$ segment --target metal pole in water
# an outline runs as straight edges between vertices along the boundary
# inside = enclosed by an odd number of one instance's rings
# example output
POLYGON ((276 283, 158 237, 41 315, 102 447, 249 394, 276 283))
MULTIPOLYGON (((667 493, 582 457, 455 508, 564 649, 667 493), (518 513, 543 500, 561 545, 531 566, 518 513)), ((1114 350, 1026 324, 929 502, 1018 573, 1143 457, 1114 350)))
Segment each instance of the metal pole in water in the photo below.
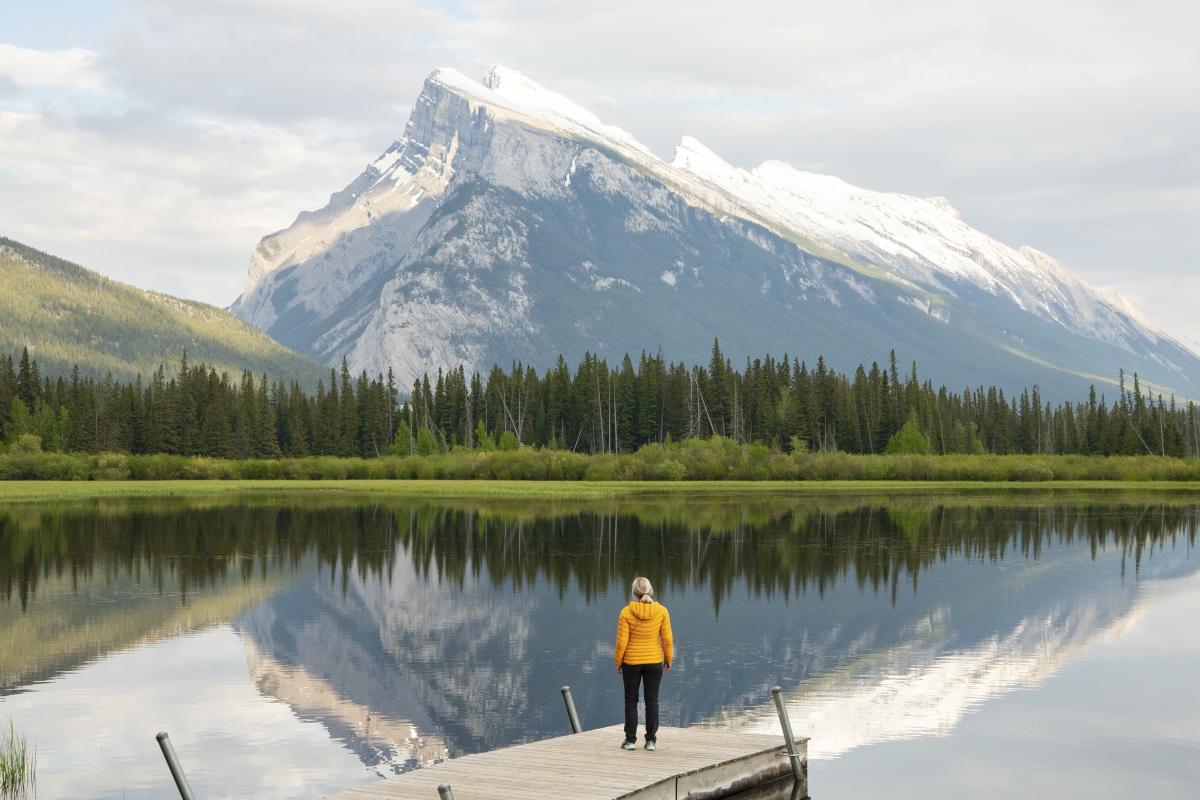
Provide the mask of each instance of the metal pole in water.
POLYGON ((573 735, 582 732, 582 727, 576 710, 571 691, 569 686, 563 686, 560 690, 563 696, 573 735))
POLYGON ((437 788, 440 800, 455 800, 451 786, 447 784, 440 784, 437 788))
POLYGON ((804 787, 805 795, 807 792, 807 782, 801 761, 802 757, 797 751, 789 717, 783 700, 781 687, 776 686, 771 689, 776 707, 794 777, 796 784, 804 787))
POLYGON ((194 800, 194 796, 172 745, 166 732, 159 732, 156 737, 182 800, 194 800))

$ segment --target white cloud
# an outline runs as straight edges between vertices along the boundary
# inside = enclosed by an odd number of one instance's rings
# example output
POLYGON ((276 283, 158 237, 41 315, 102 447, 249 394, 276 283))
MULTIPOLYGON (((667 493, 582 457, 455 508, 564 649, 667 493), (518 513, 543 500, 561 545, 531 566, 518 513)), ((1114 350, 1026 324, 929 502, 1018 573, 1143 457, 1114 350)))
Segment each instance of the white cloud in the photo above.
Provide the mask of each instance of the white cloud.
POLYGON ((357 143, 309 126, 284 127, 245 122, 235 124, 201 119, 176 121, 143 111, 106 115, 72 117, 43 112, 0 112, 0 216, 4 221, 4 234, 134 284, 225 305, 240 291, 251 248, 262 234, 291 222, 300 207, 323 203, 330 187, 345 181, 347 163, 365 163, 368 154, 357 143))
POLYGON ((97 54, 90 50, 76 48, 67 50, 51 51, 24 48, 0 42, 0 76, 6 77, 15 85, 21 87, 33 87, 50 86, 96 91, 102 87, 103 83, 96 69, 97 54))

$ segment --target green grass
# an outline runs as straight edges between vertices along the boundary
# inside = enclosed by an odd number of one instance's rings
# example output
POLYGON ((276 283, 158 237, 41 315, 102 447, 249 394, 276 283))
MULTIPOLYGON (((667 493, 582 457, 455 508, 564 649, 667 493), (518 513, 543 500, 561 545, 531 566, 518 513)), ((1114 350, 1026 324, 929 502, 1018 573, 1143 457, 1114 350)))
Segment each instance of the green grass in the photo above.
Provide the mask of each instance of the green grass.
POLYGON ((1071 481, 1037 482, 953 481, 624 481, 406 480, 282 480, 63 481, 22 481, 0 482, 0 502, 53 501, 116 497, 183 497, 250 494, 337 495, 371 495, 407 498, 599 499, 613 497, 703 495, 742 496, 856 494, 876 496, 947 493, 960 494, 1022 494, 1085 492, 1111 493, 1115 492, 1200 494, 1200 482, 1144 481, 1071 481))
POLYGON ((36 777, 36 752, 29 746, 24 737, 17 734, 10 720, 7 732, 0 732, 0 800, 12 800, 33 796, 36 777))

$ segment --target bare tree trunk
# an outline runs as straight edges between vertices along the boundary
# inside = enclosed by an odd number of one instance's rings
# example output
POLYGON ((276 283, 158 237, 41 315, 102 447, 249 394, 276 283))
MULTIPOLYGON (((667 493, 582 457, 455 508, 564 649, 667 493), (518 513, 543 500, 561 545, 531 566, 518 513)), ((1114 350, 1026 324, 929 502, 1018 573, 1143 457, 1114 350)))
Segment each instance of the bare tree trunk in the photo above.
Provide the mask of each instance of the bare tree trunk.
POLYGON ((464 402, 466 427, 464 441, 468 449, 474 449, 475 445, 474 440, 474 428, 471 413, 470 393, 469 389, 464 391, 464 402))

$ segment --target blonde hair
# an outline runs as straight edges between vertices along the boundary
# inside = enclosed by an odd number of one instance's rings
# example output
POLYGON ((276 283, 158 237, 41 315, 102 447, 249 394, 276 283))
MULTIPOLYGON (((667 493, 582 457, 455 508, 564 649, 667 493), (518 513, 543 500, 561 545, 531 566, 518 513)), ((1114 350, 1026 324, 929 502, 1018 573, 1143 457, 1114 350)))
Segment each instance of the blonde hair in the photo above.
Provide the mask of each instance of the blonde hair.
POLYGON ((654 591, 653 587, 649 579, 645 577, 638 577, 632 582, 631 591, 634 597, 641 602, 650 603, 654 602, 652 595, 654 591))

